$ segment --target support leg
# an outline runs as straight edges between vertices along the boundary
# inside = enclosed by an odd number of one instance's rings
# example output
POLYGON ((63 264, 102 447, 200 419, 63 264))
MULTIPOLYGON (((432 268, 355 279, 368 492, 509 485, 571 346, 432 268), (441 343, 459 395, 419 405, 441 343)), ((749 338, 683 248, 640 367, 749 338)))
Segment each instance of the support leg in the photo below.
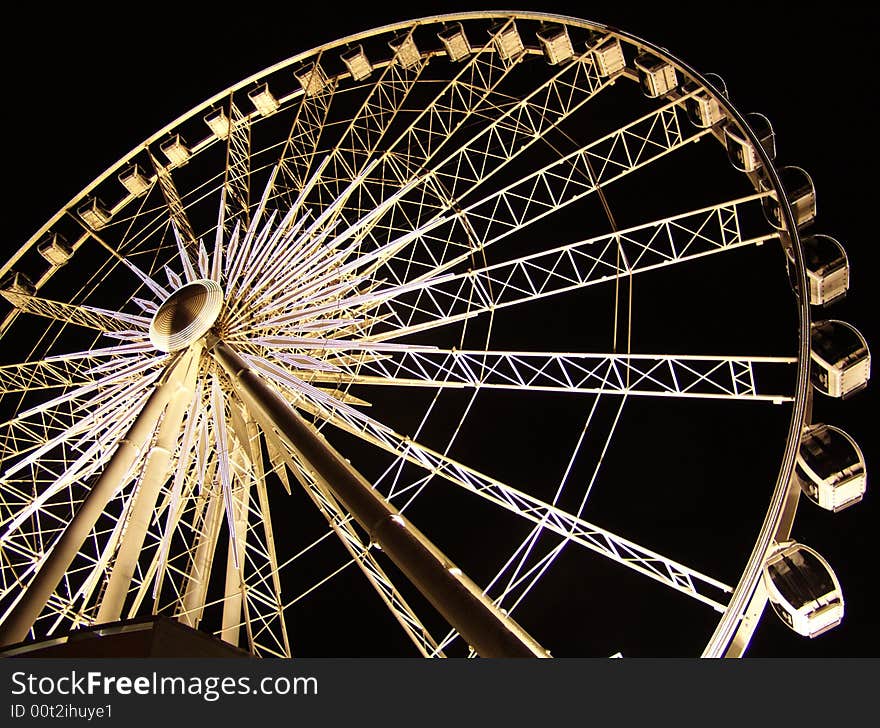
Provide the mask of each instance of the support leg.
POLYGON ((486 657, 548 657, 548 653, 514 621, 500 612, 473 582, 456 567, 420 532, 414 527, 293 410, 286 401, 260 378, 234 350, 222 341, 215 341, 209 347, 213 355, 229 374, 253 415, 264 429, 273 429, 307 466, 313 470, 317 482, 337 498, 398 567, 479 655, 486 657))
POLYGON ((65 530, 43 562, 33 579, 7 614, 0 628, 0 646, 13 644, 25 640, 34 623, 79 551, 84 541, 101 516, 120 483, 134 464, 151 436, 168 401, 183 375, 182 363, 186 358, 179 356, 168 365, 166 373, 156 386, 100 476, 91 489, 65 530))
POLYGON ((188 361, 180 365, 185 372, 171 392, 170 401, 159 428, 156 440, 148 455, 143 474, 138 485, 128 521, 96 619, 99 624, 119 620, 128 590, 156 504, 161 487, 167 478, 171 459, 180 434, 184 416, 190 405, 194 393, 199 364, 200 347, 194 347, 182 356, 188 361))

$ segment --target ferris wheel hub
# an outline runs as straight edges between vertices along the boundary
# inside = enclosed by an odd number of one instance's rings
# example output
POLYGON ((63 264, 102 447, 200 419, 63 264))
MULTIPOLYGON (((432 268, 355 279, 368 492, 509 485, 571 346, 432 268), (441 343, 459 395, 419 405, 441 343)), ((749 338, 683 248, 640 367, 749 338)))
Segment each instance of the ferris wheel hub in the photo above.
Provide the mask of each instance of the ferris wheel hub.
POLYGON ((216 321, 223 306, 223 295, 221 287, 214 280, 202 279, 184 285, 169 296, 157 310, 150 325, 149 332, 150 341, 158 349, 165 352, 171 352, 186 348, 200 339, 209 331, 216 321))

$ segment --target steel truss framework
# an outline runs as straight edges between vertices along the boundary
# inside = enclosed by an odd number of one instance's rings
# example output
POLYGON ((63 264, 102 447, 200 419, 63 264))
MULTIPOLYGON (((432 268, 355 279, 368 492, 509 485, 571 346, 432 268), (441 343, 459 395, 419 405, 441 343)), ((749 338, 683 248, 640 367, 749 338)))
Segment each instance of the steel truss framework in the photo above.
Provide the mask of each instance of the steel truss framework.
MULTIPOLYGON (((806 392, 804 343, 775 352, 636 353, 633 347, 633 288, 643 276, 696 276, 715 258, 743 257, 762 243, 798 244, 764 220, 762 205, 779 187, 771 168, 756 192, 751 179, 733 170, 719 145, 693 143, 720 133, 691 123, 686 106, 697 93, 715 92, 691 70, 641 41, 581 21, 523 14, 450 16, 380 29, 294 57, 223 92, 146 141, 84 190, 2 266, 33 269, 45 232, 68 237, 71 259, 40 268, 32 289, 7 287, 0 335, 30 341, 31 353, 0 368, 0 604, 6 643, 149 612, 168 613, 261 655, 297 655, 289 616, 350 564, 358 568, 420 655, 475 654, 457 630, 421 612, 421 598, 390 568, 377 538, 296 446, 241 390, 211 342, 219 339, 302 418, 317 442, 354 442, 373 453, 359 463, 378 497, 401 515, 443 485, 486 503, 523 533, 479 596, 502 623, 540 597, 543 580, 565 549, 604 558, 724 614, 706 654, 726 652, 758 579, 754 568, 720 579, 586 519, 592 487, 606 479, 602 466, 622 413, 632 399, 684 398, 695 412, 728 402, 759 409, 771 401, 791 407, 789 439, 778 478, 787 485, 806 392), (567 397, 584 417, 566 461, 533 493, 529 483, 507 483, 456 458, 461 433, 489 389, 514 397, 567 397), (507 316, 527 321, 533 306, 561 305, 594 290, 603 296, 594 314, 613 321, 613 336, 595 338, 588 349, 519 348, 496 342, 495 325, 507 316), (163 302, 186 285, 206 278, 221 284, 225 305, 211 335, 182 352, 164 353, 151 344, 150 324, 163 302), (278 536, 278 492, 300 487, 326 524, 321 535, 294 548, 278 536), (675 65, 680 83, 655 100, 641 97, 631 58, 647 50, 675 65), (669 181, 669 162, 731 178, 708 203, 690 204, 669 181), (618 188, 666 200, 664 213, 618 221, 613 195, 618 188), (386 395, 422 391, 415 427, 404 436, 380 405, 386 395), (288 588, 286 577, 335 540, 340 565, 288 588), (117 171, 134 162, 150 172, 138 190, 118 188, 117 171), (367 74, 339 65, 342 49, 358 46, 369 61, 367 74), (585 483, 570 476, 591 442, 601 443, 585 483), (562 33, 550 63, 536 33, 549 25, 562 33), (252 111, 248 94, 258 81, 275 94, 252 111), (95 216, 80 211, 94 196, 117 200, 95 216), (625 63, 608 68, 607 48, 620 42, 625 63), (442 404, 450 391, 463 400, 452 417, 442 404), (603 426, 597 411, 611 401, 615 417, 603 426), (179 135, 176 156, 165 153, 170 134, 179 135), (444 45, 460 29, 466 46, 444 45), (39 319, 43 334, 21 333, 39 319)), ((772 517, 758 535, 757 554, 773 530, 772 517)), ((787 491, 776 487, 771 514, 787 491)), ((723 98, 731 124, 742 122, 723 98)), ((526 625, 540 642, 540 625, 526 625)))

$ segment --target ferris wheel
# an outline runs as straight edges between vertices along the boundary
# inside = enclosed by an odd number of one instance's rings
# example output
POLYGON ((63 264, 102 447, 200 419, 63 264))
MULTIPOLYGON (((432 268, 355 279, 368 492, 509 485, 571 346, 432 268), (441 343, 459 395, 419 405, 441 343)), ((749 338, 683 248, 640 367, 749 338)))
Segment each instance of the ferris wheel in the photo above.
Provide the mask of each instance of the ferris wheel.
POLYGON ((639 654, 643 631, 664 636, 645 652, 740 656, 768 603, 793 630, 811 638, 839 624, 845 611, 842 586, 822 555, 795 540, 794 518, 800 494, 832 513, 856 504, 865 492, 865 458, 847 432, 813 418, 813 396, 850 397, 868 384, 871 356, 860 332, 826 312, 849 288, 849 264, 842 244, 816 227, 816 191, 806 170, 778 164, 771 121, 736 110, 721 79, 702 75, 658 46, 597 23, 546 14, 497 12, 438 16, 381 27, 306 51, 235 84, 165 126, 84 188, 0 266, 0 334, 5 352, 24 352, 0 367, 0 643, 8 645, 147 614, 167 615, 261 656, 373 652, 383 646, 429 657, 639 654), (744 486, 725 525, 716 516, 730 482, 744 486))

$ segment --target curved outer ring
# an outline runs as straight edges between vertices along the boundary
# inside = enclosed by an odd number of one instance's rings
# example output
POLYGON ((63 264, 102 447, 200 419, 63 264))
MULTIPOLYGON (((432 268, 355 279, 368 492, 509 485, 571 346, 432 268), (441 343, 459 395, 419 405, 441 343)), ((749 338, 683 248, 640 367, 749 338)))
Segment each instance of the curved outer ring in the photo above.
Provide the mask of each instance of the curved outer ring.
POLYGON ((748 644, 767 601, 767 595, 761 583, 763 564, 774 543, 788 538, 800 495, 800 488, 792 478, 803 429, 810 413, 811 393, 809 376, 811 315, 805 266, 802 249, 794 216, 775 166, 742 114, 702 75, 661 48, 624 32, 608 29, 646 48, 675 65, 693 80, 711 91, 728 115, 745 133, 761 160, 760 173, 766 174, 776 194, 784 217, 786 232, 791 240, 796 267, 796 288, 794 292, 798 303, 798 366, 794 404, 782 461, 769 506, 754 547, 729 603, 703 653, 703 657, 741 656, 748 644))
POLYGON ((652 53, 672 64, 686 76, 711 92, 725 110, 727 117, 738 125, 754 147, 762 163, 759 173, 766 175, 781 205, 796 264, 795 295, 798 301, 798 367, 793 410, 782 461, 769 506, 752 552, 728 605, 703 653, 703 657, 740 656, 745 649, 767 600, 766 592, 760 583, 763 563, 773 543, 788 538, 796 509, 800 491, 792 477, 802 431, 811 411, 811 392, 809 384, 810 340, 810 308, 805 268, 801 245, 793 215, 775 166, 744 117, 707 78, 662 48, 631 34, 603 24, 563 15, 512 10, 442 14, 389 24, 351 35, 308 50, 261 70, 209 98, 152 135, 96 178, 46 222, 19 250, 0 267, 0 277, 6 274, 23 254, 38 242, 66 212, 73 209, 93 190, 142 151, 197 114, 208 109, 233 93, 271 74, 299 63, 326 50, 340 47, 383 33, 389 33, 423 24, 497 18, 515 18, 552 22, 611 33, 652 53))

